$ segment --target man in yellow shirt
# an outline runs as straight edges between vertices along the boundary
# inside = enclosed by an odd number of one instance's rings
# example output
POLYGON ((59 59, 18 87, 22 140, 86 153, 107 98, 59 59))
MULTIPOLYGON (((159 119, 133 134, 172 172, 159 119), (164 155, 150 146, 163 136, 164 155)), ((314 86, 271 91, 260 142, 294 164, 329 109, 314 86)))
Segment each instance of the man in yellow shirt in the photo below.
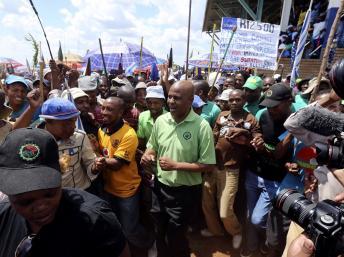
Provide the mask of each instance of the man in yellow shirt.
POLYGON ((117 97, 110 97, 104 101, 101 112, 103 116, 103 127, 99 129, 98 136, 100 149, 103 156, 96 159, 95 164, 95 169, 102 172, 104 187, 98 195, 102 198, 108 201, 113 210, 116 214, 121 224, 132 251, 133 248, 146 249, 151 246, 153 240, 139 223, 139 198, 138 189, 142 178, 138 174, 137 164, 135 160, 135 155, 138 144, 138 139, 135 130, 124 122, 122 116, 124 111, 125 105, 124 101, 117 97))

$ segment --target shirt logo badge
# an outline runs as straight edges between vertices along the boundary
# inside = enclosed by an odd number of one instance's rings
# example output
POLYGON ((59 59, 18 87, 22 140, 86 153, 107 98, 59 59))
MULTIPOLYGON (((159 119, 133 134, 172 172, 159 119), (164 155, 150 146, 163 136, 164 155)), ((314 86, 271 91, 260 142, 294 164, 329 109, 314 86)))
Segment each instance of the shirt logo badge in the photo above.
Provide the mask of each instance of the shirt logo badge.
POLYGON ((114 148, 117 148, 119 145, 120 141, 117 139, 116 139, 111 142, 113 143, 111 143, 114 148))
POLYGON ((104 148, 102 151, 104 157, 109 157, 109 153, 107 148, 104 148))
POLYGON ((267 97, 271 97, 272 95, 272 90, 268 89, 270 90, 267 90, 266 95, 267 97))
POLYGON ((129 159, 129 151, 126 150, 124 154, 124 158, 127 159, 129 159))
POLYGON ((24 160, 25 161, 33 161, 38 158, 40 153, 40 149, 37 145, 32 143, 28 143, 21 146, 19 150, 19 154, 20 158, 24 160))
POLYGON ((191 139, 191 133, 189 132, 184 132, 183 137, 186 141, 187 140, 191 139))

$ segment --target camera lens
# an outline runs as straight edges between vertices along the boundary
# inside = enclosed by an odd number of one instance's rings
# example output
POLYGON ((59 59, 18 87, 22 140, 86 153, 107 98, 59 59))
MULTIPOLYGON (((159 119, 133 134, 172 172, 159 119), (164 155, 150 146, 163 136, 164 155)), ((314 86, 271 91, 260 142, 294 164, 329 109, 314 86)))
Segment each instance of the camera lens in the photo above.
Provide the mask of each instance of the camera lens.
POLYGON ((316 143, 316 151, 317 155, 316 159, 319 165, 328 165, 331 167, 342 167, 342 147, 337 146, 328 144, 316 143))
POLYGON ((306 227, 311 219, 310 218, 313 214, 316 204, 313 203, 304 196, 295 190, 291 189, 283 189, 278 195, 275 201, 275 207, 280 210, 280 211, 302 227, 306 227))

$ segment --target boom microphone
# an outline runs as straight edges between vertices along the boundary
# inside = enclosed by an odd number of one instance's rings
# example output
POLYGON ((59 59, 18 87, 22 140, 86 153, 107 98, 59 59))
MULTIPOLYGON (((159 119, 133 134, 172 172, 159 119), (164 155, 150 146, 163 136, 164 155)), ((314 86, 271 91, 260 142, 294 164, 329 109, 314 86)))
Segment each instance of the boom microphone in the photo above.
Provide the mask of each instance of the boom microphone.
POLYGON ((322 142, 327 141, 328 137, 336 135, 340 135, 344 128, 344 114, 332 112, 324 108, 317 106, 312 105, 299 110, 288 118, 284 124, 285 128, 292 134, 297 138, 302 141, 307 145, 311 145, 317 142, 322 142))

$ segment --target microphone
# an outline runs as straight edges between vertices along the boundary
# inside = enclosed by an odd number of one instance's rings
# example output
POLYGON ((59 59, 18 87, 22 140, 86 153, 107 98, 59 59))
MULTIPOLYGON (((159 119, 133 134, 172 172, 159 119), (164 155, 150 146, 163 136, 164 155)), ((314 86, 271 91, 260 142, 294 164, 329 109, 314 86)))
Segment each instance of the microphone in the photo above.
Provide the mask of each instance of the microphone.
POLYGON ((330 136, 339 135, 343 132, 344 128, 344 114, 332 112, 322 107, 318 106, 311 105, 304 108, 294 113, 288 118, 284 124, 285 128, 292 134, 297 138, 307 145, 312 145, 316 142, 327 142, 330 136))
POLYGON ((311 106, 300 110, 299 116, 300 114, 299 124, 304 128, 313 132, 324 136, 339 135, 343 131, 344 127, 344 115, 341 113, 336 113, 328 110, 319 106, 311 106))

